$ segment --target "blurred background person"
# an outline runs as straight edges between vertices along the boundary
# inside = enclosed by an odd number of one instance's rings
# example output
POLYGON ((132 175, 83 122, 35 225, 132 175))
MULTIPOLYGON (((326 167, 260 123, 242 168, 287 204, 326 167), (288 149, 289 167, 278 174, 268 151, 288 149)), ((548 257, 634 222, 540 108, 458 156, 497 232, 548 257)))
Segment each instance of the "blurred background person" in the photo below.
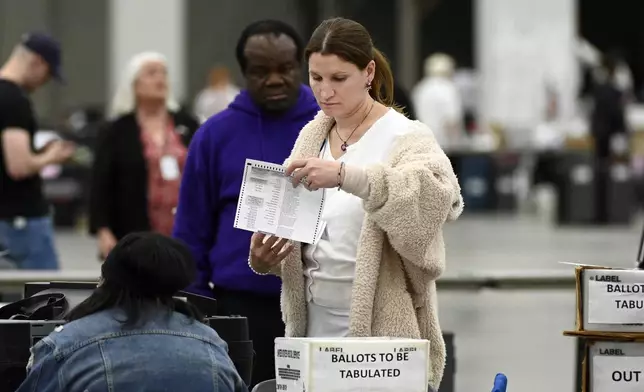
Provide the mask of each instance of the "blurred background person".
POLYGON ((41 33, 32 33, 24 36, 22 40, 13 50, 9 58, 0 71, 0 246, 7 253, 3 257, 22 269, 58 269, 58 259, 54 243, 54 236, 49 207, 44 198, 40 173, 41 169, 50 164, 62 163, 71 158, 75 150, 74 144, 59 140, 52 141, 39 151, 34 150, 34 136, 38 127, 31 101, 30 95, 45 84, 52 78, 61 79, 61 51, 59 43, 49 36, 41 33))
POLYGON ((461 102, 463 114, 463 126, 465 134, 470 136, 476 133, 477 127, 477 117, 479 102, 479 79, 477 73, 474 69, 463 68, 459 68, 455 70, 453 78, 454 83, 458 91, 461 102))
POLYGON ((596 62, 594 71, 595 83, 599 85, 605 84, 610 79, 614 88, 621 92, 623 99, 629 101, 634 99, 634 86, 633 75, 629 65, 626 61, 622 52, 619 48, 612 48, 604 53, 599 52, 595 53, 596 62), (606 68, 609 60, 611 69, 606 68))
POLYGON ((233 227, 246 159, 254 159, 282 164, 288 156, 301 129, 315 116, 319 108, 309 87, 302 85, 302 68, 303 42, 293 27, 281 21, 263 20, 251 24, 244 29, 239 38, 236 49, 237 60, 246 81, 246 89, 240 93, 232 104, 219 115, 210 118, 197 133, 191 145, 181 188, 180 202, 177 211, 174 235, 187 243, 192 249, 197 261, 198 271, 197 279, 188 290, 217 299, 218 310, 224 315, 240 315, 248 318, 250 335, 256 354, 253 367, 252 384, 275 378, 274 351, 274 338, 285 336, 280 307, 281 280, 274 276, 260 276, 253 273, 248 265, 251 233, 233 227))
POLYGON ((455 65, 451 57, 442 53, 436 53, 425 60, 425 77, 413 88, 411 97, 418 119, 430 127, 441 146, 448 149, 459 142, 464 135, 462 102, 459 91, 453 79, 455 65))
POLYGON ((634 87, 633 75, 629 65, 620 49, 614 49, 608 53, 614 58, 616 63, 613 78, 618 89, 623 92, 625 99, 630 100, 634 99, 634 87))
POLYGON ((212 116, 226 109, 240 91, 238 87, 234 85, 231 79, 229 71, 226 67, 218 66, 212 69, 209 75, 208 86, 198 94, 195 100, 194 107, 194 113, 202 123, 212 116))
POLYGON ((593 94, 593 85, 605 83, 609 77, 616 88, 623 93, 625 101, 630 102, 636 98, 637 88, 632 70, 624 55, 623 50, 617 47, 611 47, 603 53, 595 46, 582 37, 578 37, 575 49, 575 54, 583 68, 584 72, 584 78, 582 86, 582 94, 593 94), (605 66, 605 57, 610 58, 614 69, 610 76, 605 66))
POLYGON ((596 169, 595 184, 596 210, 595 215, 596 223, 605 224, 609 222, 608 213, 608 202, 606 188, 608 184, 609 176, 608 172, 610 160, 627 148, 625 136, 627 129, 625 117, 625 101, 626 93, 619 81, 615 76, 621 59, 610 54, 603 56, 601 72, 607 77, 598 80, 593 92, 593 107, 590 122, 591 132, 594 142, 594 154, 596 169))
POLYGON ((535 149, 539 151, 555 151, 561 149, 564 145, 566 136, 562 128, 561 120, 559 112, 559 103, 556 89, 552 86, 546 86, 545 91, 545 106, 543 120, 536 126, 532 135, 532 143, 535 149))
POLYGON ((171 95, 165 56, 158 53, 148 52, 136 55, 132 58, 114 98, 111 113, 112 119, 99 136, 96 147, 90 194, 90 233, 97 235, 100 257, 105 258, 117 241, 130 232, 150 230, 169 235, 172 229, 174 220, 174 210, 178 202, 179 188, 189 143, 198 126, 197 120, 185 113, 178 111, 178 105, 171 95))
POLYGON ((26 379, 17 391, 63 391, 75 392, 101 390, 128 391, 186 391, 245 392, 246 388, 227 353, 227 346, 214 329, 204 324, 198 310, 189 303, 172 297, 195 278, 195 265, 190 250, 179 241, 154 233, 131 233, 119 242, 101 267, 101 281, 91 296, 70 311, 66 318, 69 322, 34 345, 26 379), (67 352, 62 361, 57 352, 67 352), (66 377, 59 377, 63 371, 66 377))

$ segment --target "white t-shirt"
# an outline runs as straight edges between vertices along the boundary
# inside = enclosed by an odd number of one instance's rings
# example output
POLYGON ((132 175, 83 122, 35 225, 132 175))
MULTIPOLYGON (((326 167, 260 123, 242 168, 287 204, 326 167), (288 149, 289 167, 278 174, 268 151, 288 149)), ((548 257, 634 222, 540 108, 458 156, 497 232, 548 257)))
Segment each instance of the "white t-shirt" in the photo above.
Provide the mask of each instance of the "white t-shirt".
MULTIPOLYGON (((326 195, 322 220, 326 222, 326 226, 319 242, 315 245, 306 245, 303 250, 305 285, 308 308, 308 337, 342 337, 347 335, 349 330, 349 313, 358 243, 365 214, 362 199, 349 193, 335 189, 325 189, 326 195)), ((397 137, 408 132, 410 119, 392 109, 371 126, 358 142, 348 147, 346 153, 338 159, 348 165, 362 167, 385 162, 397 137)), ((321 153, 323 159, 334 160, 327 141, 321 153)))

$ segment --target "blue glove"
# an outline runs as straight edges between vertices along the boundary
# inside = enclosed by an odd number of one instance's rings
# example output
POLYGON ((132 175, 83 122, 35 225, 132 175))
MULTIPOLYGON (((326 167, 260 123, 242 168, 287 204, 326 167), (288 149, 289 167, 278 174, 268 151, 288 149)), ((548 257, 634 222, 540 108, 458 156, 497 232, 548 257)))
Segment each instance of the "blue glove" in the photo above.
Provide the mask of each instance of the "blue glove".
POLYGON ((507 378, 504 374, 500 373, 496 375, 492 392, 506 392, 507 390, 507 378))

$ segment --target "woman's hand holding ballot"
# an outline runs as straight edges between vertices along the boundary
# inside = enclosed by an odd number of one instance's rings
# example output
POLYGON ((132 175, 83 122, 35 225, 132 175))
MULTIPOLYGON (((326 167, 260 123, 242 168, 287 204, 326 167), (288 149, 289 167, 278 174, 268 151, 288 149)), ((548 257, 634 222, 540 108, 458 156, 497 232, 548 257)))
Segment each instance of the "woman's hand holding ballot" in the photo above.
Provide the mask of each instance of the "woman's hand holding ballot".
POLYGON ((310 158, 306 159, 301 159, 293 160, 288 166, 286 170, 286 174, 292 177, 293 186, 297 186, 300 183, 304 184, 308 189, 314 191, 319 189, 339 187, 342 183, 344 172, 344 168, 342 163, 338 161, 331 161, 318 158, 310 158))
POLYGON ((268 235, 260 232, 255 232, 251 238, 251 246, 249 263, 251 268, 257 273, 262 274, 267 274, 273 269, 280 264, 283 259, 293 250, 293 244, 286 239, 268 235))

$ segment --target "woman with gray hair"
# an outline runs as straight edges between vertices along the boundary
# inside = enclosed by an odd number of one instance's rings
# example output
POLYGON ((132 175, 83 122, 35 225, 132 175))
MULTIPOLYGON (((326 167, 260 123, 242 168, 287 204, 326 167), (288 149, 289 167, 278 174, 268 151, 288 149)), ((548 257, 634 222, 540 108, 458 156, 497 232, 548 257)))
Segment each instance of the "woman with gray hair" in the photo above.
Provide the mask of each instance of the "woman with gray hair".
POLYGON ((145 52, 133 57, 127 67, 112 104, 110 121, 100 133, 96 146, 90 202, 90 233, 98 236, 98 245, 101 258, 105 258, 119 239, 132 232, 139 231, 153 231, 167 235, 171 233, 174 217, 174 209, 178 201, 179 186, 189 143, 198 126, 198 121, 189 115, 179 111, 179 106, 172 97, 168 80, 167 63, 165 57, 159 53, 145 52))

